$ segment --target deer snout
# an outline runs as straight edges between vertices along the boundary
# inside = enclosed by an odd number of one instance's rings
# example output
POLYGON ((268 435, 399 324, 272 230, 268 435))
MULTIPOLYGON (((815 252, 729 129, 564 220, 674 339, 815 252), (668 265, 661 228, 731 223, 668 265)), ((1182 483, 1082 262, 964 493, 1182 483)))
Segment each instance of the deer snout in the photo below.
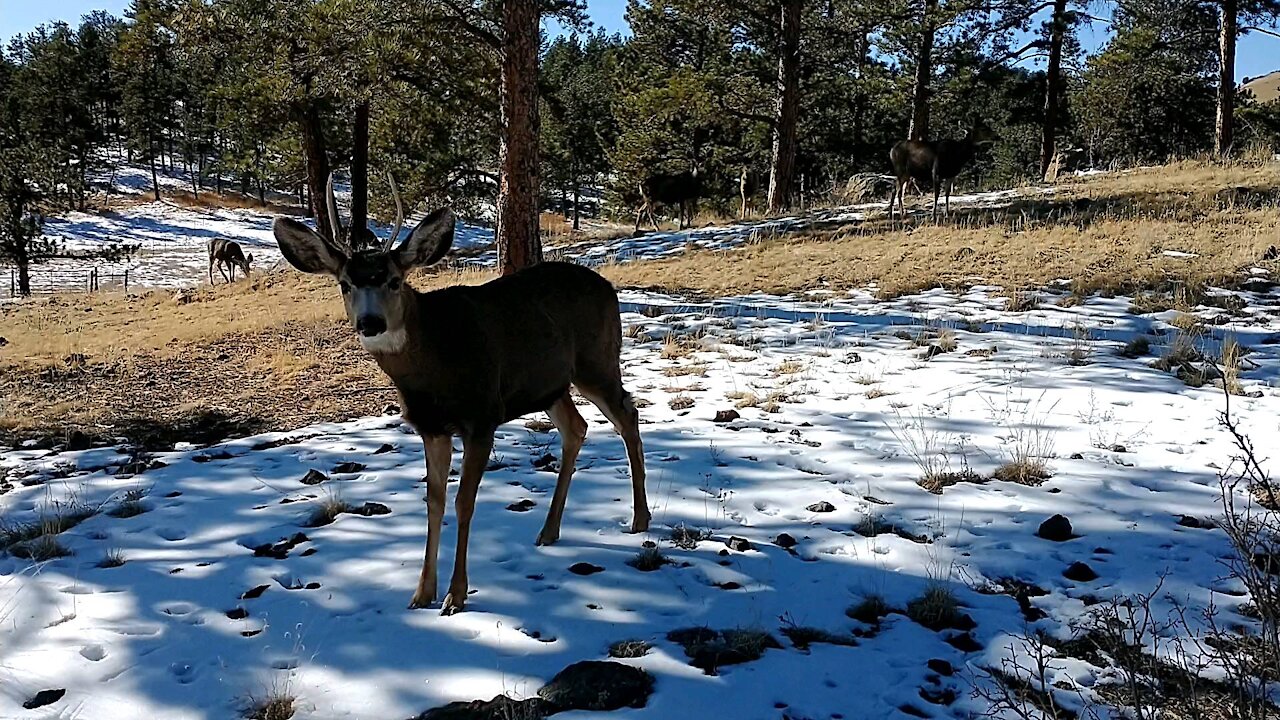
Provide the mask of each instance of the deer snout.
POLYGON ((375 315, 362 315, 357 318, 355 325, 357 332, 364 337, 373 337, 381 334, 387 330, 387 324, 385 318, 375 315))

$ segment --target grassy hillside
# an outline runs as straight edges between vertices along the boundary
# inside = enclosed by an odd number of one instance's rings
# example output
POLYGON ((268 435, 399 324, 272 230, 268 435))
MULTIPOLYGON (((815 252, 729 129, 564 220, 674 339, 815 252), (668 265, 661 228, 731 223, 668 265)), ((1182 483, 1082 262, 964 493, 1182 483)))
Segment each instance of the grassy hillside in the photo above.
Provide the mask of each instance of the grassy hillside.
POLYGON ((1260 102, 1268 102, 1280 97, 1280 69, 1254 79, 1244 84, 1244 88, 1252 92, 1256 99, 1260 102))

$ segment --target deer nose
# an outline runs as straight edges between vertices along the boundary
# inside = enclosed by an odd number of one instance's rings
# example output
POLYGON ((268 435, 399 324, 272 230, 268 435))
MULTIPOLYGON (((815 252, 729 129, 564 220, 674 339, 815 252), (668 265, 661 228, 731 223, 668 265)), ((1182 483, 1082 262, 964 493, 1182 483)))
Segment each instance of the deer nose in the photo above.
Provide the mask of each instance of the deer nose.
POLYGON ((356 328, 358 333, 365 337, 373 337, 382 334, 387 328, 385 319, 379 316, 373 315, 363 315, 358 318, 356 322, 356 328))

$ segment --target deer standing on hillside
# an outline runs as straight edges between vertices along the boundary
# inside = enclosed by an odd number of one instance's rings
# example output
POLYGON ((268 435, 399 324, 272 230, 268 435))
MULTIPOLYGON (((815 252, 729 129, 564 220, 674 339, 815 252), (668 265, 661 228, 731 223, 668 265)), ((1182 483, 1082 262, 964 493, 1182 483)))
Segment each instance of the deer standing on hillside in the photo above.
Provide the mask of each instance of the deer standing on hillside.
POLYGON ((209 277, 211 286, 214 282, 213 271, 215 264, 227 283, 234 282, 236 267, 241 268, 247 280, 250 275, 250 265, 254 259, 252 253, 246 255, 238 243, 226 239, 216 238, 209 241, 208 247, 209 255, 209 277))
POLYGON ((647 213, 655 232, 659 230, 654 213, 655 205, 666 207, 678 207, 679 215, 678 226, 681 231, 692 224, 697 208, 697 201, 702 195, 702 183, 697 170, 672 174, 662 173, 651 175, 643 179, 638 185, 641 202, 636 214, 635 232, 638 234, 642 216, 647 213))
MULTIPOLYGON (((357 252, 290 218, 277 218, 273 228, 285 260, 303 272, 330 275, 338 281, 348 316, 360 340, 398 389, 404 419, 420 434, 424 444, 428 476, 428 528, 424 562, 410 608, 427 607, 437 598, 437 559, 454 434, 462 437, 463 453, 460 482, 455 501, 457 538, 452 578, 442 605, 442 615, 461 611, 468 597, 467 547, 478 488, 490 456, 497 426, 526 414, 545 410, 561 435, 562 453, 556 488, 537 545, 556 542, 576 460, 588 428, 569 395, 571 384, 610 420, 626 445, 633 491, 632 532, 644 532, 649 526, 643 451, 637 409, 623 385, 620 366, 621 326, 617 294, 610 283, 592 270, 571 263, 545 262, 478 286, 455 286, 422 294, 404 282, 410 268, 429 266, 442 260, 453 242, 455 217, 448 208, 440 208, 422 220, 403 242, 393 248, 403 224, 403 209, 393 183, 398 216, 394 232, 380 248, 357 252)), ((342 228, 332 200, 329 209, 332 228, 342 228)))
POLYGON ((962 140, 945 139, 940 141, 912 140, 900 141, 891 148, 890 157, 896 179, 895 188, 889 203, 889 219, 893 220, 894 201, 899 202, 900 216, 905 219, 905 186, 910 181, 929 184, 933 191, 932 219, 937 220, 939 193, 945 189, 945 214, 949 214, 949 199, 955 178, 972 160, 979 145, 991 142, 992 136, 985 128, 979 127, 969 131, 962 140))

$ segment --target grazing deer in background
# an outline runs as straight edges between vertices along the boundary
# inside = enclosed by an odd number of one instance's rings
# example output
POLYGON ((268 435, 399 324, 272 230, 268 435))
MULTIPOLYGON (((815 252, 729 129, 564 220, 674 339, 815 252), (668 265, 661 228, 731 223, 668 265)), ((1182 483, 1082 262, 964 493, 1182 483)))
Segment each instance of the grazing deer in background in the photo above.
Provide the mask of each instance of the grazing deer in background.
POLYGON ((937 221, 939 193, 945 189, 945 213, 949 215, 949 199, 955 178, 972 160, 979 145, 990 143, 995 138, 985 127, 979 126, 970 130, 962 140, 945 139, 940 141, 910 140, 900 141, 891 148, 890 157, 896 179, 895 189, 889 204, 889 217, 892 221, 895 200, 899 203, 900 216, 905 219, 905 186, 910 180, 919 184, 928 183, 933 189, 932 219, 937 221))
MULTIPOLYGON (((330 275, 338 281, 348 316, 361 342, 398 389, 404 419, 423 439, 428 473, 428 528, 424 562, 410 608, 425 608, 437 597, 437 558, 454 435, 462 437, 463 455, 459 488, 456 495, 457 539, 452 578, 441 608, 446 616, 462 609, 468 597, 467 546, 478 487, 489 460, 497 426, 523 415, 545 410, 561 435, 562 453, 556 488, 537 545, 556 542, 576 460, 588 427, 569 396, 571 384, 610 420, 626 445, 633 491, 632 532, 644 532, 649 526, 643 451, 637 409, 623 385, 620 366, 621 326, 617 294, 610 283, 592 270, 571 263, 545 262, 478 286, 455 286, 422 294, 404 282, 410 268, 430 266, 444 258, 454 238, 455 215, 446 207, 429 214, 398 246, 394 246, 403 224, 403 206, 392 182, 398 213, 395 231, 380 248, 358 252, 290 218, 277 218, 273 230, 285 259, 302 272, 330 275)), ((337 237, 343 236, 332 198, 328 210, 337 237)))
POLYGON ((225 239, 216 238, 209 241, 208 247, 209 253, 209 277, 211 286, 214 282, 213 272, 215 264, 227 283, 234 282, 236 267, 241 268, 247 280, 250 274, 250 265, 254 259, 252 253, 246 255, 238 243, 225 239))
POLYGON ((744 165, 740 171, 738 184, 739 188, 740 206, 739 220, 745 220, 750 212, 754 210, 753 201, 760 188, 759 176, 744 165))
POLYGON ((678 207, 679 215, 678 227, 681 231, 692 224, 697 208, 697 201, 702 195, 702 182, 696 169, 691 172, 683 172, 672 174, 662 173, 651 175, 642 180, 638 186, 641 202, 636 214, 635 233, 638 233, 642 217, 646 212, 655 231, 659 230, 654 213, 655 205, 665 207, 678 207))

